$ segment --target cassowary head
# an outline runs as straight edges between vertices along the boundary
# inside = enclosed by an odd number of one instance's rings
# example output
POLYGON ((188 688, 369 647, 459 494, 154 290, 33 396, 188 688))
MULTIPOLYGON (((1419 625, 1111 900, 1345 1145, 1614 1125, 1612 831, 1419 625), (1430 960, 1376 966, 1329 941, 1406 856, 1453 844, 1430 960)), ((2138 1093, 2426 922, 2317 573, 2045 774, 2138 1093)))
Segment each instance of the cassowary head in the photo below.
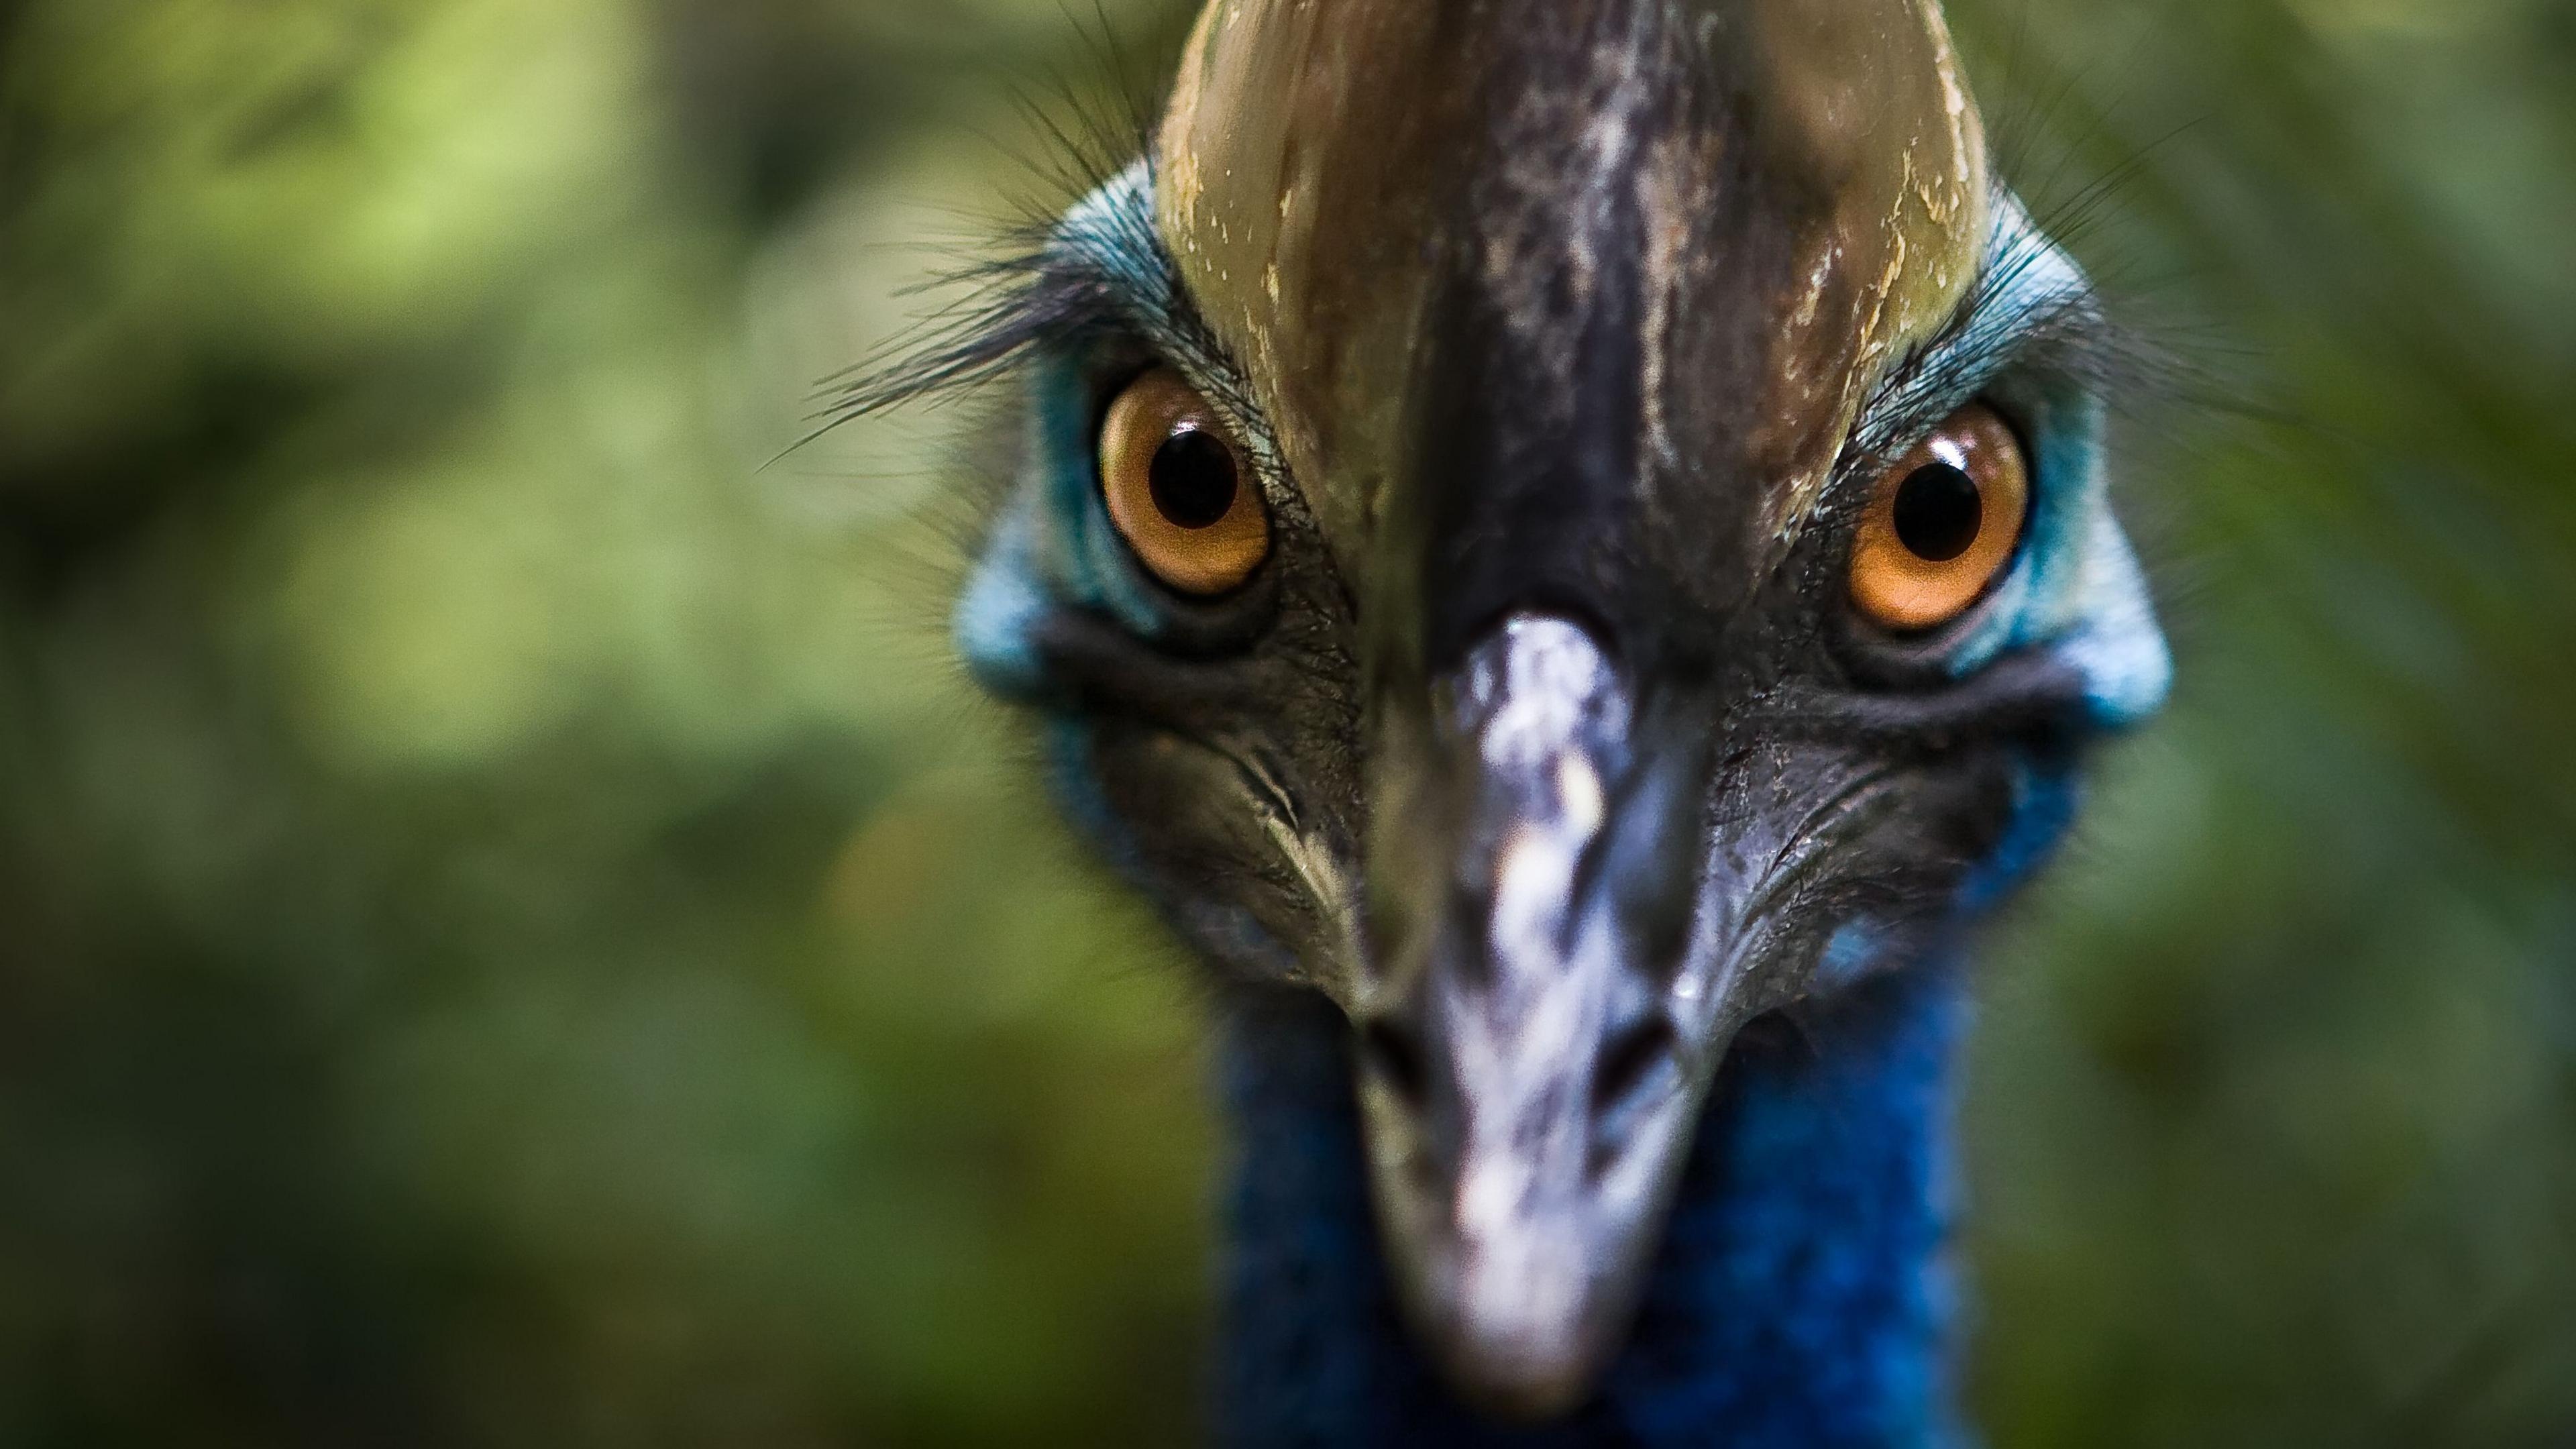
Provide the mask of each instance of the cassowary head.
POLYGON ((2085 281, 1990 176, 1980 119, 1930 0, 1216 0, 1200 20, 1149 154, 1060 219, 1010 298, 933 373, 1026 363, 1030 402, 1023 472, 960 607, 963 651, 989 686, 1036 706, 1068 813, 1232 984, 1324 992, 1348 1016, 1374 1196, 1395 1282, 1417 1333, 1462 1390, 1501 1410, 1542 1413, 1578 1398, 1621 1337, 1713 1074, 1743 1023, 1934 952, 2055 833, 2073 754, 2088 735, 2153 708, 2169 665, 2099 469, 2101 321, 2085 281))

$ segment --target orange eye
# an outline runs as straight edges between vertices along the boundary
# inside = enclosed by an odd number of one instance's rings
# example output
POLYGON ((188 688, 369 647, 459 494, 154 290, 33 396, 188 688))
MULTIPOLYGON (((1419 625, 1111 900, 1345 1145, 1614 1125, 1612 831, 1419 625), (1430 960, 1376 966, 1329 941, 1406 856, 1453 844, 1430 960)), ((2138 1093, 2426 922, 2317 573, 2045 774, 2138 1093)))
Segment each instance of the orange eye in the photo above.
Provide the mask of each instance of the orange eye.
POLYGON ((1851 597, 1865 615, 1889 629, 1918 632, 1953 620, 1979 599, 2011 560, 2025 525, 2029 506, 2029 473, 2017 435, 1990 407, 1970 403, 1882 475, 1857 529, 1850 570, 1851 597))
POLYGON ((1200 596, 1218 595, 1241 585, 1269 554, 1270 532, 1266 507, 1247 457, 1208 402, 1173 370, 1160 366, 1129 384, 1110 406, 1100 435, 1098 464, 1104 500, 1113 524, 1148 570, 1173 590, 1200 596))

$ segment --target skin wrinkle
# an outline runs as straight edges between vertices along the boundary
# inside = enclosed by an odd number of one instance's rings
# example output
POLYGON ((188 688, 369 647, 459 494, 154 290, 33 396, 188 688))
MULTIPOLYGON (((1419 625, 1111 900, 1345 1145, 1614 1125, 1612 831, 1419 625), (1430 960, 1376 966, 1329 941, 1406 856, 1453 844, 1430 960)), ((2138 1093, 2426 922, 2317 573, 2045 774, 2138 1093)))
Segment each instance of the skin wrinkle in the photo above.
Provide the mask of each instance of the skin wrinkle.
POLYGON ((1359 899, 1348 862, 1326 834, 1300 829, 1290 792, 1283 788, 1269 768, 1256 764, 1250 752, 1232 752, 1213 745, 1206 747, 1227 757, 1245 784, 1244 804, 1255 815, 1278 853, 1302 885, 1323 928, 1320 970, 1299 962, 1298 976, 1327 982, 1357 977, 1366 955, 1359 934, 1359 899))

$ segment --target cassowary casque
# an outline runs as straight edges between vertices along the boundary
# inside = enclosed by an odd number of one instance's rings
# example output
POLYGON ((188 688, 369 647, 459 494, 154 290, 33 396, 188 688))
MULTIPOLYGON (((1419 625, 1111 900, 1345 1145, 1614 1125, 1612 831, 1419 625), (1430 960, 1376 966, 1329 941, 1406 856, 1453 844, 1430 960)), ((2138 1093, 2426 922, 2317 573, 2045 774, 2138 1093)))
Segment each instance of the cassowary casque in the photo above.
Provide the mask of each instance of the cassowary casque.
POLYGON ((1948 1437, 1947 1127, 1962 930, 2032 868, 2068 821, 2083 745, 2159 703, 2168 659, 2101 474, 2105 326, 2086 281, 1990 174, 1983 131, 1939 11, 1927 0, 1218 0, 1201 16, 1149 151, 1065 214, 972 335, 863 391, 868 404, 1013 366, 1026 392, 1025 462, 959 606, 958 638, 978 677, 1037 717, 1060 802, 1086 840, 1162 909, 1215 975, 1237 1138, 1220 1419, 1242 1443, 1920 1445, 1948 1437))

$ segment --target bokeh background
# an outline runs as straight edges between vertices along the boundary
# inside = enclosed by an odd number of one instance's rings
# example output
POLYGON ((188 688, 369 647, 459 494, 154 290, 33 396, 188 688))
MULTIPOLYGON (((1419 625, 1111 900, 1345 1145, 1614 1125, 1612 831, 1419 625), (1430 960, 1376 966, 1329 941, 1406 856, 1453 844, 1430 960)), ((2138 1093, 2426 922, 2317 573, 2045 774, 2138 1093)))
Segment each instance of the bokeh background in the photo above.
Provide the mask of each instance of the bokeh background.
MULTIPOLYGON (((951 540, 983 427, 971 406, 858 424, 791 454, 814 380, 881 344, 927 303, 897 295, 994 227, 1061 199, 1045 133, 1150 97, 1185 21, 1170 4, 1034 0, 0 0, 0 1445, 738 1445, 1171 1443, 1198 1423, 1213 1154, 1187 967, 1051 835, 1004 724, 967 696, 939 638, 951 540)), ((1994 933, 1967 1115, 1980 1319, 1968 1384, 1996 1446, 2576 1444, 2576 52, 2567 0, 1956 0, 1954 16, 2019 179, 2194 377, 2128 413, 2123 502, 2151 554, 2183 665, 2170 717, 2113 754, 2082 841, 1994 933)))

